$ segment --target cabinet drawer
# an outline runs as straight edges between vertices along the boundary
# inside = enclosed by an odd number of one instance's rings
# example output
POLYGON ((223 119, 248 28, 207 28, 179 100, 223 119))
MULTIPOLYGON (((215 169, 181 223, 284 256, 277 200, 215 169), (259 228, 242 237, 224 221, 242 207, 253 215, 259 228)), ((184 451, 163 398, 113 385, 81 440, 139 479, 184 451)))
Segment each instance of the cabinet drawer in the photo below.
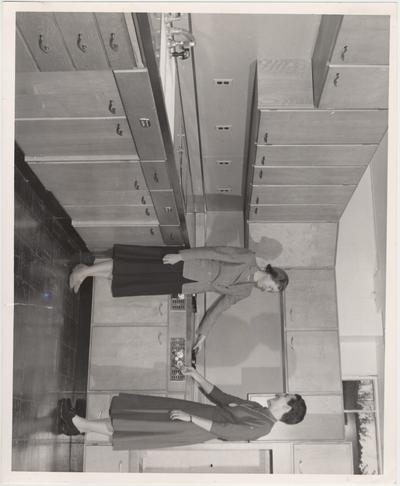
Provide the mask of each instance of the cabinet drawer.
POLYGON ((91 343, 92 343, 88 382, 90 390, 160 390, 166 389, 167 366, 167 328, 159 326, 93 326, 92 331, 91 343))
POLYGON ((369 108, 384 109, 388 107, 389 66, 334 66, 330 65, 319 104, 319 108, 369 108))
POLYGON ((376 151, 377 145, 273 145, 269 146, 263 145, 257 145, 255 166, 294 166, 355 165, 367 165, 376 151))
POLYGON ((258 140, 258 144, 278 144, 282 145, 313 144, 372 144, 379 143, 387 127, 387 110, 334 110, 302 111, 261 111, 258 140))
POLYGON ((183 245, 184 243, 183 235, 180 226, 160 226, 160 228, 163 240, 165 245, 183 245))
MULTIPOLYGON (((36 71, 38 71, 38 68, 23 39, 17 26, 16 31, 16 42, 15 49, 16 47, 15 58, 15 69, 16 73, 22 72, 25 73, 36 71)), ((17 12, 17 17, 19 15, 17 12)))
POLYGON ((288 270, 290 283, 285 291, 285 321, 286 329, 322 329, 337 328, 338 324, 337 315, 336 286, 334 270, 321 270, 317 269, 309 270, 288 270))
POLYGON ((332 185, 345 184, 354 185, 358 183, 365 169, 363 166, 351 166, 321 167, 256 167, 254 172, 253 185, 280 185, 332 185))
POLYGON ((180 224, 177 208, 175 203, 174 194, 172 190, 170 191, 155 191, 151 192, 151 196, 153 201, 154 206, 160 225, 178 225, 180 224))
POLYGON ((76 13, 56 13, 54 14, 63 36, 64 40, 75 66, 79 70, 106 70, 110 68, 103 48, 102 43, 95 21, 94 14, 82 12, 76 13))
POLYGON ((140 225, 99 225, 93 226, 89 225, 85 226, 81 225, 76 227, 77 231, 83 239, 91 251, 110 250, 116 242, 122 244, 155 245, 163 245, 163 239, 158 226, 154 225, 138 226, 140 225))
POLYGON ((368 64, 372 65, 389 64, 389 37, 390 17, 381 15, 377 16, 369 15, 344 15, 331 58, 331 64, 368 64))
POLYGON ((279 221, 286 222, 307 222, 320 221, 333 222, 338 221, 345 206, 333 205, 316 205, 285 204, 281 205, 250 206, 249 219, 253 221, 268 222, 275 222, 279 221))
POLYGON ((337 393, 341 393, 340 357, 339 350, 338 335, 336 331, 288 331, 286 336, 288 388, 289 393, 308 393, 316 392, 337 393))
MULTIPOLYGON (((142 161, 154 161, 166 159, 163 140, 152 90, 148 73, 146 69, 137 69, 129 71, 117 71, 114 73, 116 81, 121 97, 124 101, 124 106, 126 114, 137 148, 139 156, 142 161)), ((169 130, 169 126, 164 126, 163 130, 169 130)))
POLYGON ((17 120, 15 124, 16 139, 26 156, 55 156, 62 157, 74 155, 83 157, 89 155, 113 155, 137 157, 136 150, 125 118, 118 119, 96 119, 88 120, 80 119, 36 120, 17 120))
POLYGON ((136 66, 136 64, 124 16, 122 13, 108 13, 95 13, 95 15, 109 63, 112 69, 130 69, 136 66))
POLYGON ((75 226, 81 224, 101 222, 105 224, 108 223, 117 224, 115 223, 145 225, 148 224, 159 224, 153 207, 151 206, 116 205, 86 206, 67 206, 69 205, 63 207, 72 219, 75 226))
POLYGON ((171 189, 171 185, 167 169, 167 165, 166 162, 145 162, 141 164, 143 173, 149 190, 164 190, 171 189))
POLYGON ((57 71, 74 70, 73 64, 65 46, 62 36, 55 21, 53 13, 39 12, 35 13, 17 12, 16 17, 17 25, 31 52, 38 66, 41 71, 57 71))
POLYGON ((114 451, 111 445, 85 445, 84 450, 84 472, 93 472, 97 473, 102 472, 110 472, 114 473, 125 472, 129 472, 129 451, 114 451))
POLYGON ((350 198, 356 186, 354 185, 319 185, 309 186, 277 185, 273 186, 266 185, 262 186, 253 186, 252 190, 251 205, 279 204, 335 204, 344 207, 350 198))
MULTIPOLYGON (((64 194, 62 202, 69 205, 76 205, 75 194, 68 198, 66 189, 75 192, 82 192, 86 194, 97 194, 102 191, 134 191, 138 188, 145 188, 145 184, 139 163, 135 162, 113 162, 109 163, 83 162, 66 163, 62 162, 46 163, 35 162, 30 164, 30 166, 46 188, 54 193, 57 198, 59 193, 64 194)), ((142 196, 140 203, 144 205, 151 205, 151 200, 142 196)), ((89 202, 89 204, 97 204, 94 202, 89 202)))
POLYGON ((94 293, 93 322, 94 325, 106 325, 130 324, 134 325, 140 323, 156 323, 160 325, 166 325, 168 320, 168 295, 150 296, 120 297, 116 299, 112 296, 111 289, 111 281, 104 279, 95 279, 94 293))
POLYGON ((15 114, 16 118, 77 117, 101 117, 124 116, 124 111, 112 73, 108 71, 71 71, 69 72, 31 72, 16 76, 15 95, 16 93, 15 114))
POLYGON ((294 470, 295 474, 354 474, 353 468, 352 443, 344 442, 346 443, 337 443, 325 444, 321 443, 313 444, 298 444, 294 445, 294 470))

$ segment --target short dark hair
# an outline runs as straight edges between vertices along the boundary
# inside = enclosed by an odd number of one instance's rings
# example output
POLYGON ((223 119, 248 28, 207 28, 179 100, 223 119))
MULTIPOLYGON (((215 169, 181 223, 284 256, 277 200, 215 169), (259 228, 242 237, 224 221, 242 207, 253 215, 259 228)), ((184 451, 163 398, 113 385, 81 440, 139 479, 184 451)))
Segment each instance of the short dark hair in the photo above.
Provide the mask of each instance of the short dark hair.
POLYGON ((286 272, 280 268, 276 267, 272 267, 269 263, 265 268, 265 272, 270 275, 273 281, 278 285, 279 291, 283 291, 287 286, 289 282, 289 278, 286 272))
POLYGON ((287 424, 296 424, 302 421, 305 417, 307 408, 304 400, 301 395, 295 394, 295 398, 293 398, 287 403, 291 408, 291 410, 285 413, 279 420, 287 424))

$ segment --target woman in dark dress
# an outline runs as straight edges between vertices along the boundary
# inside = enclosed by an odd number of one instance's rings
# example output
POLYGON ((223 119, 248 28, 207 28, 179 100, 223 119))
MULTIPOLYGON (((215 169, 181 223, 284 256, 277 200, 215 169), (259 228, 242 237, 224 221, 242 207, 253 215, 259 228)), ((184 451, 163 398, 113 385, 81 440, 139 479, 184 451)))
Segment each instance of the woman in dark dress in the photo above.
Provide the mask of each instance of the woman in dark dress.
POLYGON ((206 313, 197 330, 197 339, 193 350, 198 351, 220 314, 237 302, 249 296, 254 287, 269 292, 279 292, 284 290, 288 283, 288 276, 282 269, 268 265, 264 270, 258 266, 254 252, 243 248, 221 246, 186 249, 179 247, 152 247, 125 245, 114 245, 112 259, 89 266, 79 264, 72 272, 70 278, 70 286, 76 293, 86 277, 102 277, 112 280, 111 288, 113 297, 172 294, 190 294, 202 292, 215 292, 221 295, 206 313))
POLYGON ((301 422, 306 414, 306 404, 300 395, 280 394, 269 400, 268 407, 264 407, 256 402, 242 399, 225 393, 209 382, 191 367, 184 367, 182 371, 184 375, 192 377, 200 387, 202 391, 215 405, 210 405, 184 400, 122 393, 112 399, 110 406, 110 419, 88 420, 78 416, 65 399, 62 404, 60 416, 64 430, 69 436, 87 432, 96 432, 110 437, 114 450, 155 449, 201 443, 215 438, 231 441, 242 441, 255 440, 268 434, 278 420, 292 425, 301 422))

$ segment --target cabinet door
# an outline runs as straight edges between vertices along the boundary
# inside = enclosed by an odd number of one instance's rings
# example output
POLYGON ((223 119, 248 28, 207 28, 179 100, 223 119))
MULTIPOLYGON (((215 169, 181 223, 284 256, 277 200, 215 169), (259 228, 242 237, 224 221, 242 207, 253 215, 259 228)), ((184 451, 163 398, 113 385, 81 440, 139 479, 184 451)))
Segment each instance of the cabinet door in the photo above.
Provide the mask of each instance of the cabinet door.
POLYGON ((64 208, 74 223, 93 223, 100 222, 106 224, 107 222, 114 223, 146 225, 149 224, 157 224, 158 222, 153 206, 121 205, 98 205, 86 206, 66 205, 64 208))
POLYGON ((255 166, 322 166, 326 165, 330 166, 343 165, 359 165, 366 166, 370 161, 378 145, 371 144, 367 145, 350 145, 273 145, 269 146, 265 145, 257 145, 255 166))
POLYGON ((356 186, 354 185, 316 185, 312 186, 306 185, 302 186, 288 185, 282 185, 276 186, 265 185, 261 186, 253 186, 252 192, 251 205, 280 204, 336 204, 342 207, 346 205, 352 194, 356 186))
POLYGON ((315 444, 302 444, 294 445, 294 469, 296 474, 353 474, 353 470, 352 447, 351 443, 346 442, 344 443, 337 443, 325 444, 321 443, 315 444))
POLYGON ((182 245, 184 244, 184 240, 182 230, 180 226, 164 226, 160 225, 160 229, 163 240, 165 245, 182 245))
POLYGON ((74 227, 83 239, 91 251, 102 251, 111 249, 116 242, 123 244, 154 245, 163 245, 164 241, 158 226, 154 225, 147 225, 145 226, 128 224, 106 225, 101 223, 93 224, 74 222, 74 227))
POLYGON ((150 327, 140 326, 94 326, 92 330, 90 363, 89 370, 89 390, 161 390, 166 389, 167 366, 167 327, 155 326, 150 327))
POLYGON ((16 17, 17 25, 31 52, 38 66, 41 71, 59 71, 74 70, 73 64, 65 46, 63 39, 54 18, 54 13, 38 12, 17 12, 16 17))
POLYGON ((117 118, 113 119, 75 119, 17 120, 15 124, 16 139, 25 155, 38 157, 45 156, 57 157, 74 156, 101 155, 105 156, 113 155, 137 157, 135 146, 130 133, 129 127, 125 118, 117 118))
POLYGON ((323 392, 340 393, 341 389, 340 360, 338 337, 337 331, 288 331, 286 335, 288 390, 292 393, 323 392))
POLYGON ((292 111, 261 111, 258 140, 258 144, 279 144, 283 145, 312 144, 374 144, 379 143, 387 127, 387 110, 339 110, 335 111, 327 110, 310 110, 292 111))
POLYGON ((319 108, 334 108, 338 109, 343 108, 348 108, 357 109, 364 108, 387 109, 388 105, 389 71, 389 66, 334 66, 330 65, 319 104, 319 108))
POLYGON ((136 66, 133 51, 123 13, 114 13, 108 12, 106 13, 95 13, 103 43, 110 65, 112 69, 130 69, 136 66))
POLYGON ((31 72, 16 76, 16 82, 15 86, 16 94, 15 112, 16 118, 86 117, 101 117, 124 116, 124 111, 112 73, 107 71, 72 71, 68 72, 31 72))
POLYGON ((345 15, 342 22, 331 59, 331 64, 363 64, 370 65, 389 64, 389 37, 390 17, 382 15, 345 15))
POLYGON ((307 412, 303 421, 293 426, 279 421, 274 426, 270 433, 266 436, 260 438, 260 440, 276 441, 313 440, 344 440, 344 423, 343 400, 341 395, 303 395, 307 408, 307 412))
POLYGON ((297 204, 292 205, 288 204, 284 204, 282 205, 251 206, 249 214, 249 219, 253 221, 268 222, 272 221, 293 222, 319 222, 317 221, 333 222, 338 221, 345 206, 333 205, 335 204, 321 205, 314 204, 310 205, 304 204, 303 205, 297 204))
POLYGON ((115 473, 124 472, 129 472, 129 451, 114 451, 111 445, 85 445, 84 450, 84 472, 94 472, 98 473, 103 472, 111 472, 115 473))
POLYGON ((334 167, 259 167, 255 168, 253 180, 253 185, 261 185, 265 184, 278 185, 327 185, 348 184, 353 185, 358 183, 365 169, 363 166, 338 166, 334 167))
POLYGON ((125 297, 113 298, 111 291, 111 282, 105 279, 95 279, 94 292, 94 298, 93 315, 92 320, 94 324, 104 324, 115 325, 122 324, 149 323, 163 325, 167 325, 168 317, 168 303, 169 297, 165 295, 155 296, 147 296, 125 297))
POLYGON ((296 330, 297 329, 336 329, 338 325, 335 275, 333 270, 320 270, 316 269, 308 270, 288 270, 290 284, 285 290, 284 298, 285 302, 285 321, 286 329, 296 330))
POLYGON ((97 29, 94 14, 85 12, 74 13, 69 12, 67 13, 55 13, 55 17, 63 36, 66 45, 70 53, 76 68, 80 70, 105 70, 109 69, 108 61, 104 51, 99 33, 97 29))

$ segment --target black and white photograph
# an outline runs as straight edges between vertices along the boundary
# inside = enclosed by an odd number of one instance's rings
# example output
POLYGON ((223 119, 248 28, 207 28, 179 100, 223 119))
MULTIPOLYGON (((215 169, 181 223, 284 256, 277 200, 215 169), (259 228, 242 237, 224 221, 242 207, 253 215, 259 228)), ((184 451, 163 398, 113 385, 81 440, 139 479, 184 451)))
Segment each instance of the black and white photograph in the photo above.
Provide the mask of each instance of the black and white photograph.
POLYGON ((397 21, 396 4, 253 4, 161 4, 143 3, 5 2, 3 11, 4 39, 4 109, 9 109, 3 132, 3 377, 9 377, 3 392, 2 466, 7 480, 50 481, 40 473, 58 473, 65 483, 96 476, 96 482, 184 480, 224 481, 313 481, 322 475, 329 482, 367 481, 377 475, 385 483, 394 478, 395 348, 395 237, 396 57, 397 21))

